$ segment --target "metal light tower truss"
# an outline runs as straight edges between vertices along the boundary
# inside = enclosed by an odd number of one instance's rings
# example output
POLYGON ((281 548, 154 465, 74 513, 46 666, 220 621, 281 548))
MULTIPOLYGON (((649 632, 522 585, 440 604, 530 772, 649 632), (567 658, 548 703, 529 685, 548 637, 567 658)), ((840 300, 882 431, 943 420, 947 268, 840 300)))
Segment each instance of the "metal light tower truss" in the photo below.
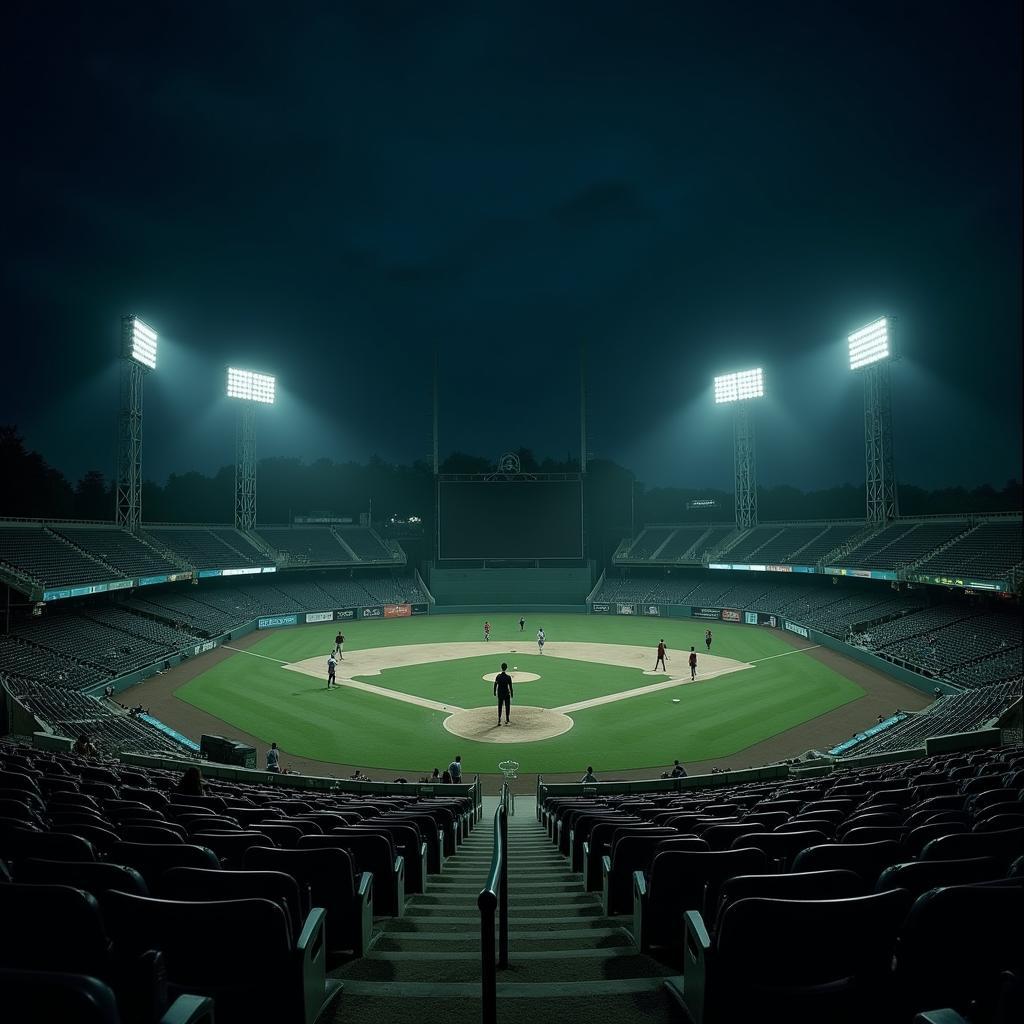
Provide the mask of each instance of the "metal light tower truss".
POLYGON ((863 368, 866 481, 866 519, 872 523, 884 523, 898 517, 898 495, 894 468, 890 361, 886 359, 863 368))
POLYGON ((117 525, 136 533, 141 523, 142 478, 141 461, 142 440, 143 384, 145 374, 156 367, 157 335, 155 331, 134 315, 124 315, 121 321, 121 360, 117 450, 115 520, 117 525))
POLYGON ((133 532, 137 531, 141 522, 142 473, 141 466, 144 368, 130 358, 123 358, 121 362, 117 457, 116 506, 116 524, 133 532))
POLYGON ((253 402, 243 401, 238 404, 236 426, 235 484, 234 517, 235 527, 242 530, 251 530, 255 527, 256 515, 256 406, 253 402))
POLYGON ((744 530, 756 526, 758 522, 755 433, 752 411, 748 402, 738 400, 733 407, 734 443, 735 513, 737 529, 744 530))
POLYGON ((884 523, 898 516, 898 497, 893 458, 892 409, 890 363, 896 356, 893 333, 895 317, 883 316, 848 336, 850 370, 863 374, 864 382, 865 462, 866 468, 866 520, 871 523, 884 523))

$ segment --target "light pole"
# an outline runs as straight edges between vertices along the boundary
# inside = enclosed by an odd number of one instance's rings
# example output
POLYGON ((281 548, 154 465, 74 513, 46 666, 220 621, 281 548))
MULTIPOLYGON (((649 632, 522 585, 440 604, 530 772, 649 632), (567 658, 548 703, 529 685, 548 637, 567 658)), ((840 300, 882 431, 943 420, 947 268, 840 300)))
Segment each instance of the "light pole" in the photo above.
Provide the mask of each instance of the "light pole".
POLYGON ((236 529, 251 530, 255 527, 256 515, 256 492, 255 488, 256 468, 255 442, 256 434, 256 409, 259 404, 273 404, 275 400, 276 377, 257 372, 228 367, 227 372, 227 396, 239 402, 236 421, 234 521, 236 529))
POLYGON ((714 377, 714 394, 716 404, 731 404, 733 408, 735 513, 737 528, 744 530, 756 526, 758 521, 755 428, 750 401, 764 396, 763 369, 758 368, 714 377))
POLYGON ((142 474, 141 465, 143 399, 143 384, 145 376, 156 367, 157 333, 139 318, 131 314, 121 317, 120 397, 118 420, 115 521, 117 525, 136 533, 141 525, 142 474))

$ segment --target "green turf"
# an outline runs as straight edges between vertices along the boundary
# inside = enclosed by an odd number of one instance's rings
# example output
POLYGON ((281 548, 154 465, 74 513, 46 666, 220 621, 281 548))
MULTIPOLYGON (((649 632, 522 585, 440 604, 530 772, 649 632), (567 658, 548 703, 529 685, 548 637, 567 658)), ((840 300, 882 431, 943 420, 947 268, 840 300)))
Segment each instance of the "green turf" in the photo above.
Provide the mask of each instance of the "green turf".
MULTIPOLYGON (((513 684, 515 702, 540 707, 557 707, 594 697, 639 687, 667 679, 668 675, 644 675, 640 669, 625 668, 548 656, 518 654, 509 667, 539 675, 541 679, 513 684)), ((503 658, 487 656, 388 669, 377 675, 352 677, 381 687, 425 697, 464 708, 494 704, 493 683, 484 680, 483 675, 499 671, 503 658)))
MULTIPOLYGON (((498 761, 513 755, 527 772, 576 772, 592 763, 603 772, 668 764, 676 757, 689 762, 725 757, 863 696, 862 688, 814 659, 791 651, 793 647, 772 629, 715 623, 713 653, 756 666, 717 678, 572 713, 575 728, 555 739, 531 743, 500 745, 460 740, 442 729, 443 713, 348 688, 327 691, 318 679, 282 668, 282 663, 327 656, 337 627, 333 624, 272 631, 251 648, 210 668, 179 689, 176 696, 269 743, 273 740, 290 753, 319 760, 382 768, 415 778, 461 753, 469 771, 494 772, 498 761)), ((526 635, 518 633, 517 616, 492 616, 492 641, 486 655, 461 661, 388 670, 367 680, 373 684, 469 707, 490 703, 491 688, 480 676, 495 669, 513 647, 521 670, 538 671, 543 680, 519 686, 516 702, 552 706, 657 682, 660 677, 642 675, 640 671, 521 653, 543 625, 550 643, 562 640, 646 645, 652 650, 662 636, 679 664, 691 644, 702 651, 705 622, 577 615, 528 616, 526 635)), ((345 623, 346 652, 378 647, 453 641, 480 641, 483 616, 441 615, 399 620, 345 623)))

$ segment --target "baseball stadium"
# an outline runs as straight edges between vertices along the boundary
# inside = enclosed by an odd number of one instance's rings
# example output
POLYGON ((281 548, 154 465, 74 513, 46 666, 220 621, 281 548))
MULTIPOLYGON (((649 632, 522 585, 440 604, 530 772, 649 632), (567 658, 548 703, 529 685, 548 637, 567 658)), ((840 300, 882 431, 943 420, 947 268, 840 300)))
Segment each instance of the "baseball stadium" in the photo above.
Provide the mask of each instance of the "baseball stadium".
POLYGON ((262 3, 241 4, 17 5, 11 19, 7 245, 0 397, 0 1022, 31 1024, 1014 1024, 1024 1019, 1024 529, 1021 478, 1021 3, 825 5, 262 3))

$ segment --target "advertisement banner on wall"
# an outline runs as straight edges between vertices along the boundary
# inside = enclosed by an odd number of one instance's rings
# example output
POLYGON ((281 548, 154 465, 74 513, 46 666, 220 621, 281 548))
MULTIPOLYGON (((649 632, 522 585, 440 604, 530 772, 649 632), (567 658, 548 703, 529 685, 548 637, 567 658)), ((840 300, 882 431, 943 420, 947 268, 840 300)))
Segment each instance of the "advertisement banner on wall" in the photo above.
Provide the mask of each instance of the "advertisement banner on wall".
POLYGON ((357 609, 353 608, 347 608, 345 609, 335 610, 334 617, 336 621, 345 621, 354 620, 357 615, 357 609))
POLYGON ((746 624, 754 625, 758 625, 758 613, 748 611, 744 613, 744 619, 746 624))
POLYGON ((411 615, 421 615, 429 613, 429 605, 425 603, 419 604, 411 604, 411 615))
POLYGON ((412 614, 411 604, 388 604, 383 606, 383 617, 388 618, 408 617, 412 614))
POLYGON ((907 577, 912 581, 922 583, 940 585, 953 588, 1002 592, 1007 590, 1007 585, 1005 581, 982 580, 965 577, 928 575, 924 574, 913 574, 907 577))
POLYGON ((622 603, 617 603, 617 614, 622 615, 634 615, 636 610, 634 604, 622 603))
POLYGON ((691 607, 691 616, 695 618, 706 619, 718 619, 722 618, 721 609, 715 608, 691 607))
POLYGON ((289 614, 285 615, 268 616, 259 618, 257 624, 257 629, 262 629, 293 625, 297 624, 298 620, 297 614, 289 614))
POLYGON ((607 614, 611 613, 611 604, 604 602, 593 602, 591 606, 591 612, 598 614, 607 614))
POLYGON ((383 617, 384 613, 382 606, 374 606, 372 607, 365 607, 360 609, 360 618, 364 619, 377 618, 383 617))
POLYGON ((757 624, 774 628, 778 628, 779 623, 777 617, 773 614, 759 612, 757 615, 757 624))
POLYGON ((830 575, 845 576, 858 578, 888 580, 892 581, 897 579, 897 572, 890 570, 877 570, 853 568, 831 566, 825 567, 824 572, 830 575))
POLYGON ((807 628, 787 620, 784 624, 785 630, 789 631, 806 639, 809 639, 809 634, 807 628))
POLYGON ((653 605, 642 606, 642 613, 647 616, 659 616, 660 614, 659 606, 653 605))
POLYGON ((131 579, 113 581, 108 583, 101 583, 49 590, 45 590, 43 594, 43 601, 46 602, 130 588, 134 584, 131 579))
POLYGON ((334 611, 328 611, 326 612, 314 612, 306 613, 305 618, 306 623, 328 622, 334 619, 334 611))
POLYGON ((734 609, 721 609, 721 619, 725 621, 734 622, 741 622, 741 611, 734 609))

